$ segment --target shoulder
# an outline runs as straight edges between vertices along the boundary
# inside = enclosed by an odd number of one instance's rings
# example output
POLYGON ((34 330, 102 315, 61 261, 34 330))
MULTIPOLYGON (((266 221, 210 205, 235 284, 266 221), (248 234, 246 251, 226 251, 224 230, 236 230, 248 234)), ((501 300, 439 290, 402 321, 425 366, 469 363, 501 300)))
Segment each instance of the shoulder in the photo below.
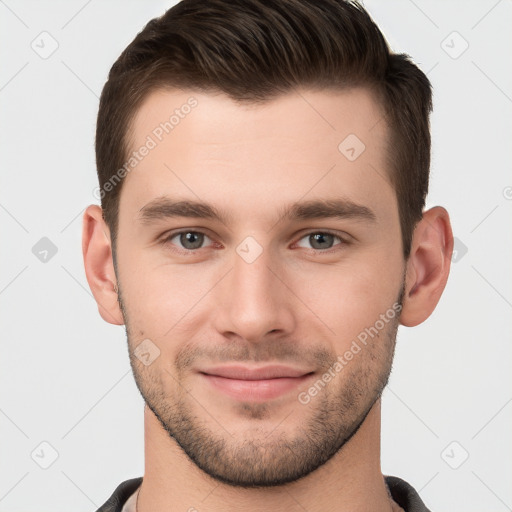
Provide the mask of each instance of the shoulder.
POLYGON ((141 485, 143 478, 139 477, 124 481, 117 487, 109 498, 96 512, 121 512, 124 504, 137 489, 141 485))
POLYGON ((402 479, 394 476, 385 476, 385 481, 391 496, 394 501, 403 508, 405 512, 430 512, 420 497, 418 493, 409 483, 402 479))

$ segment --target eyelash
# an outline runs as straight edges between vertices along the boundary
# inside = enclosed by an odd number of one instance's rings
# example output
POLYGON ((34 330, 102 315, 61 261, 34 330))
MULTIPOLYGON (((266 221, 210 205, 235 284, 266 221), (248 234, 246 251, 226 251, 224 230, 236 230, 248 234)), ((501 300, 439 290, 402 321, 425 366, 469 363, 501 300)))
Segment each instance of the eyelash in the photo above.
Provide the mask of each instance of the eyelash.
MULTIPOLYGON (((323 249, 306 248, 306 250, 311 251, 316 254, 329 254, 341 250, 340 246, 346 246, 350 244, 349 240, 339 234, 329 230, 317 230, 308 232, 301 236, 294 244, 298 243, 305 238, 315 234, 325 234, 330 235, 338 239, 341 242, 328 249, 321 250, 323 249)), ((212 240, 207 234, 199 230, 187 229, 170 233, 162 239, 161 243, 164 245, 172 245, 174 246, 172 250, 185 255, 191 255, 196 254, 199 250, 207 248, 205 247, 201 247, 197 249, 182 249, 171 244, 170 240, 181 234, 188 233, 194 233, 201 234, 212 240)))

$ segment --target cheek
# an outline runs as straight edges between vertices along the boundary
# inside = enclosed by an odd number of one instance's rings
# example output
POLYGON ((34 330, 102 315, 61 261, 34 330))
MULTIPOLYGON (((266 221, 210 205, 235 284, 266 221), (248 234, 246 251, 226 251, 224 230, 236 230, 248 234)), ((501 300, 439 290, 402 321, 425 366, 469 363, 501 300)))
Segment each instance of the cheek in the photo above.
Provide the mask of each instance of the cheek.
POLYGON ((155 264, 155 260, 149 253, 123 250, 118 252, 123 256, 118 260, 119 277, 122 293, 123 302, 133 335, 137 337, 143 336, 151 339, 160 340, 166 337, 173 337, 187 328, 187 321, 199 311, 201 302, 208 294, 219 279, 216 268, 199 265, 183 265, 155 264))
MULTIPOLYGON (((402 265, 400 248, 383 242, 350 255, 343 261, 336 264, 307 264, 282 269, 284 279, 300 300, 291 297, 292 312, 306 330, 315 324, 328 337, 332 336, 336 351, 342 350, 362 331, 376 322, 393 304, 400 290, 402 265)), ((118 267, 123 299, 134 344, 139 339, 149 338, 162 345, 162 350, 169 350, 172 344, 160 342, 172 339, 187 339, 208 322, 222 303, 214 286, 222 280, 228 266, 225 262, 176 265, 156 263, 150 251, 132 250, 120 241, 118 267)))
POLYGON ((294 289, 311 311, 315 313, 323 324, 327 326, 334 340, 337 352, 341 351, 353 341, 364 329, 374 325, 381 315, 392 309, 401 289, 403 269, 399 253, 393 254, 393 250, 370 252, 343 265, 335 266, 318 267, 307 273, 308 279, 301 275, 295 275, 295 284, 294 289))

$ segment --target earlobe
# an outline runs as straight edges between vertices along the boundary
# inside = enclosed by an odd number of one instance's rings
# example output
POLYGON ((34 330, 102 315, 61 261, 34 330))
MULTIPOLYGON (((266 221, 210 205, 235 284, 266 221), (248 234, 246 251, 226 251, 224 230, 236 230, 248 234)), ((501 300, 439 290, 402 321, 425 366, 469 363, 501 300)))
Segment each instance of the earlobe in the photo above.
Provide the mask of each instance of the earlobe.
POLYGON ((453 248, 453 236, 448 212, 442 207, 438 206, 424 212, 422 220, 417 224, 414 232, 410 256, 407 262, 406 285, 403 307, 400 319, 402 325, 411 327, 420 324, 430 316, 438 303, 446 284, 449 273, 453 248))
POLYGON ((113 263, 111 242, 109 230, 102 216, 102 209, 96 205, 90 205, 86 210, 83 217, 82 248, 86 277, 94 297, 97 303, 99 312, 103 319, 109 323, 116 325, 123 325, 124 321, 118 301, 117 288, 117 281, 113 263))

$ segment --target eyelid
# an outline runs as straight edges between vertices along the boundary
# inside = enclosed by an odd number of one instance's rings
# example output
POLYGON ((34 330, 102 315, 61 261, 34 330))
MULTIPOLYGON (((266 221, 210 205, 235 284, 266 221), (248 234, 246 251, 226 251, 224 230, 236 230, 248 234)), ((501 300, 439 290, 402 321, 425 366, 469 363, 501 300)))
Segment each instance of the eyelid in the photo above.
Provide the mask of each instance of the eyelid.
MULTIPOLYGON (((328 253, 334 251, 336 251, 338 246, 350 245, 352 237, 343 231, 343 233, 328 229, 311 229, 307 231, 303 231, 293 244, 294 247, 303 239, 314 234, 322 233, 323 234, 328 234, 340 240, 340 242, 327 249, 301 248, 318 253, 328 253)), ((160 243, 165 244, 170 243, 171 239, 181 234, 191 232, 201 234, 213 242, 210 246, 211 246, 215 244, 223 246, 215 241, 213 237, 208 234, 208 230, 201 228, 187 228, 173 231, 172 230, 165 233, 159 238, 160 243)), ((209 246, 201 247, 197 249, 187 249, 174 246, 176 251, 183 254, 192 254, 197 253, 202 249, 207 249, 209 246)))
POLYGON ((300 241, 309 236, 320 233, 323 234, 327 234, 339 239, 340 243, 336 244, 331 247, 327 249, 302 248, 319 253, 326 253, 337 250, 336 248, 339 246, 348 245, 351 243, 351 237, 347 233, 343 233, 327 229, 317 229, 315 230, 310 230, 302 234, 293 245, 297 245, 300 241))
MULTIPOLYGON (((212 245, 216 243, 214 239, 207 232, 204 228, 199 229, 191 228, 187 228, 185 229, 180 229, 173 231, 169 231, 165 233, 159 237, 159 241, 163 244, 170 243, 170 240, 179 235, 186 233, 195 233, 203 235, 210 240, 213 244, 212 245)), ((206 249, 208 246, 197 248, 199 249, 190 249, 182 248, 176 245, 176 249, 178 252, 191 254, 197 252, 202 249, 206 249)))

